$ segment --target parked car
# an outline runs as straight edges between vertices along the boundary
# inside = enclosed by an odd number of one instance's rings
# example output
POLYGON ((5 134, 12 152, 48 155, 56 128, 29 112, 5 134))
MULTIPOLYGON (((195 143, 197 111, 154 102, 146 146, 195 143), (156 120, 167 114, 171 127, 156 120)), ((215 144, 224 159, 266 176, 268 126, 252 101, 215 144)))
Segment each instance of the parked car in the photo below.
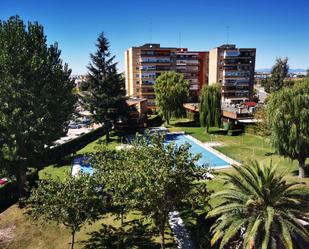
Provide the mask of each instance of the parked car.
POLYGON ((8 181, 8 179, 6 178, 1 178, 0 181, 0 185, 5 185, 8 181))

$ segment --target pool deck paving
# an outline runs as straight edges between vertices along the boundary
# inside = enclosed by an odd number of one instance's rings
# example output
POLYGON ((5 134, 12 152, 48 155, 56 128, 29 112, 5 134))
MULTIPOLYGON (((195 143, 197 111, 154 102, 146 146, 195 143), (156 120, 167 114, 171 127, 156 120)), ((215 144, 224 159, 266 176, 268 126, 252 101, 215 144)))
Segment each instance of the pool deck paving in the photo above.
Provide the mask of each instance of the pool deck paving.
POLYGON ((177 248, 180 249, 195 249, 195 247, 186 228, 180 215, 178 211, 174 211, 169 213, 169 223, 174 235, 175 240, 177 244, 177 248))
MULTIPOLYGON (((216 155, 218 157, 224 160, 230 164, 231 165, 227 165, 226 167, 230 167, 232 165, 240 166, 241 164, 238 162, 234 160, 222 153, 216 150, 206 143, 202 143, 202 142, 195 138, 190 135, 185 135, 185 136, 193 141, 202 147, 216 155)), ((224 168, 224 167, 220 167, 220 168, 224 168)))

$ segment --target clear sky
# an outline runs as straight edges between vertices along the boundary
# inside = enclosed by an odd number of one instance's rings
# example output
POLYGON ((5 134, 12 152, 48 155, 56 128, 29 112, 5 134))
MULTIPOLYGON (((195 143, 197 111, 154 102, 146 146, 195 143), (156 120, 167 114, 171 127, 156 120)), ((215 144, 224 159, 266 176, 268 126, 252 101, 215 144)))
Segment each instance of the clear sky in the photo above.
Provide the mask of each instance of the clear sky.
POLYGON ((73 74, 82 74, 87 72, 86 66, 89 62, 89 53, 94 52, 96 39, 99 33, 103 31, 109 40, 112 52, 116 55, 120 70, 124 70, 124 51, 131 46, 138 46, 148 42, 159 43, 163 46, 186 47, 192 50, 208 50, 227 42, 227 25, 229 32, 229 43, 233 43, 240 47, 253 47, 257 48, 256 68, 268 68, 272 66, 276 57, 288 56, 291 68, 309 68, 309 0, 303 0, 177 0, 108 0, 0 0, 0 19, 5 20, 12 15, 19 15, 24 21, 37 21, 44 26, 49 44, 57 41, 62 52, 62 58, 73 70, 73 74))

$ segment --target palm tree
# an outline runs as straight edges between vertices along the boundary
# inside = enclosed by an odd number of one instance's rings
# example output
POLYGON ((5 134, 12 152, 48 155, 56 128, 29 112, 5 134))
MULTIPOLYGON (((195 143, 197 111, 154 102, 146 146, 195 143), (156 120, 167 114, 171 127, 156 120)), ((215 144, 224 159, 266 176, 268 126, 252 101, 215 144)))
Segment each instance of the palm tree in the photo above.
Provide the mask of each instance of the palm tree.
POLYGON ((276 174, 276 167, 272 167, 271 162, 268 166, 262 165, 255 161, 250 161, 241 166, 234 166, 235 174, 225 173, 226 187, 223 191, 213 194, 212 198, 220 198, 224 201, 208 213, 208 217, 218 217, 212 228, 212 244, 218 244, 220 249, 227 245, 233 239, 238 238, 241 248, 260 249, 293 248, 293 243, 296 243, 295 235, 299 236, 308 241, 309 241, 309 233, 302 224, 309 221, 309 204, 308 191, 306 196, 304 189, 299 187, 299 183, 289 183, 285 181, 284 174, 276 174))

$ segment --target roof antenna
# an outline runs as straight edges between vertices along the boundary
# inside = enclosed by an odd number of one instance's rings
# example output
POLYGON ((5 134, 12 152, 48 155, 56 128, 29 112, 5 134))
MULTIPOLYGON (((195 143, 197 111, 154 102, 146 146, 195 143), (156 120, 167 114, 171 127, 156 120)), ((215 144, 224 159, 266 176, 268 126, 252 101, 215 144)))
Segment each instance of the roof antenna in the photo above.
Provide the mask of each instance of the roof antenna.
POLYGON ((227 42, 227 46, 229 43, 229 25, 227 25, 226 28, 227 42))
POLYGON ((179 32, 179 48, 181 48, 181 32, 179 32))
POLYGON ((150 43, 152 43, 152 19, 150 19, 150 43))

